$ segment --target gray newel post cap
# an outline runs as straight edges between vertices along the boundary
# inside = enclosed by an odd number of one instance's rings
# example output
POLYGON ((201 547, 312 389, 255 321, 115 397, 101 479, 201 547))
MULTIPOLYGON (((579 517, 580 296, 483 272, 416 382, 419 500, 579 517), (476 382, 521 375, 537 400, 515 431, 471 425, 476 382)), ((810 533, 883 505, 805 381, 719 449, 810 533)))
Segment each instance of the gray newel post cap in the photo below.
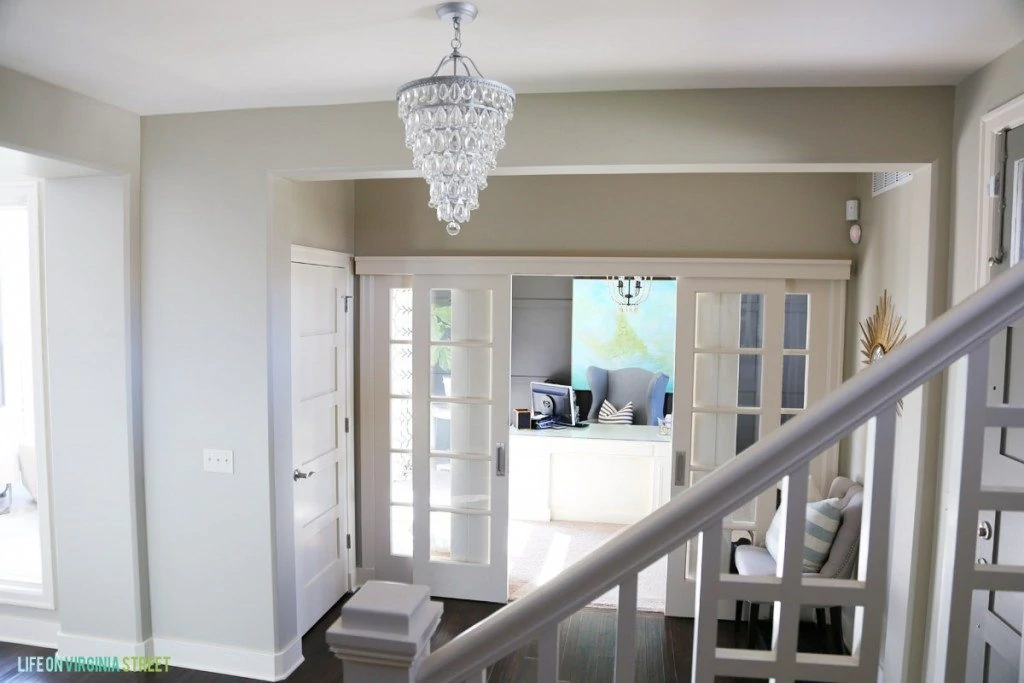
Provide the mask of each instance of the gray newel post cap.
POLYGON ((341 617, 327 629, 326 640, 332 651, 341 659, 358 659, 363 661, 379 659, 396 660, 413 660, 429 651, 430 639, 439 623, 443 607, 440 602, 430 601, 429 586, 382 581, 368 581, 343 605, 341 617))

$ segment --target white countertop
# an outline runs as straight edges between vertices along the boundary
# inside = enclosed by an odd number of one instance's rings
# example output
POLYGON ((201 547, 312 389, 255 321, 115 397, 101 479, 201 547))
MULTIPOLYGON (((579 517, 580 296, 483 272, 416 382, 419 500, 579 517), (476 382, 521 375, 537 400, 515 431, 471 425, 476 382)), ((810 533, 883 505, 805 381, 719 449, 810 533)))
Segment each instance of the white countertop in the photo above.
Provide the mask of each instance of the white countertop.
POLYGON ((586 427, 573 427, 538 429, 521 429, 510 428, 510 436, 539 437, 550 437, 576 439, 600 439, 626 441, 671 442, 672 435, 660 435, 658 426, 640 425, 618 425, 594 423, 586 427))

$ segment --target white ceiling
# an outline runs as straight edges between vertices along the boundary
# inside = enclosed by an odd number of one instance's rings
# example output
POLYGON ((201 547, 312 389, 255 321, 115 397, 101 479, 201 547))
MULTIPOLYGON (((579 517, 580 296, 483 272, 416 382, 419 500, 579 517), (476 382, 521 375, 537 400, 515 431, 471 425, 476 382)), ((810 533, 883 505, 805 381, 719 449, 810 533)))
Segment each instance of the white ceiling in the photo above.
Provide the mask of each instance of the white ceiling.
MULTIPOLYGON (((521 92, 728 87, 833 86, 953 84, 1024 39, 1024 3, 1019 0, 605 0, 480 0, 480 18, 463 30, 464 48, 488 77, 502 80, 521 92)), ((436 19, 430 0, 385 0, 366 4, 337 0, 0 0, 0 64, 141 114, 390 100, 398 84, 430 73, 447 50, 451 29, 436 19)))

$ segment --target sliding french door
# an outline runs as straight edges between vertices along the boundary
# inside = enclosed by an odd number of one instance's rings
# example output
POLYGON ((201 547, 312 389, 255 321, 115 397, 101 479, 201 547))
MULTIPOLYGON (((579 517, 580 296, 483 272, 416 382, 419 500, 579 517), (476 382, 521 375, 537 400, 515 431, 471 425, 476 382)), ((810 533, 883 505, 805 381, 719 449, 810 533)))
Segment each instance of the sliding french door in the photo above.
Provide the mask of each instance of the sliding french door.
MULTIPOLYGON (((825 281, 799 281, 779 279, 683 279, 679 280, 677 310, 677 386, 674 411, 672 494, 677 495, 732 459, 741 456, 747 447, 794 417, 841 382, 844 287, 825 281)), ((775 485, 724 518, 722 572, 728 571, 731 540, 744 536, 761 545, 775 510, 777 493, 775 485)), ((695 604, 697 547, 696 538, 669 555, 667 615, 693 616, 695 604)), ((836 473, 837 455, 834 448, 814 461, 811 470, 815 485, 824 494, 836 473)), ((730 606, 722 605, 723 617, 730 606)))
POLYGON ((417 276, 413 278, 412 306, 412 420, 413 582, 430 586, 434 596, 498 602, 507 602, 508 466, 507 455, 511 296, 509 276, 417 276))

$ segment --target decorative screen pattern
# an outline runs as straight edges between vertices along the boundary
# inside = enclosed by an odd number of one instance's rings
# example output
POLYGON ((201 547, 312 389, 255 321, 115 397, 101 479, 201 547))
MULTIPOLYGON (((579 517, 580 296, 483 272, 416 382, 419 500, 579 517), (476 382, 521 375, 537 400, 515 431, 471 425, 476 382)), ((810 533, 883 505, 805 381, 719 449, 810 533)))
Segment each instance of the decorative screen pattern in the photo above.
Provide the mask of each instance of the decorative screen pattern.
POLYGON ((412 454, 413 422, 412 379, 413 292, 411 288, 391 288, 389 295, 389 413, 390 479, 389 490, 391 509, 390 547, 392 555, 411 556, 413 544, 413 507, 412 454))

